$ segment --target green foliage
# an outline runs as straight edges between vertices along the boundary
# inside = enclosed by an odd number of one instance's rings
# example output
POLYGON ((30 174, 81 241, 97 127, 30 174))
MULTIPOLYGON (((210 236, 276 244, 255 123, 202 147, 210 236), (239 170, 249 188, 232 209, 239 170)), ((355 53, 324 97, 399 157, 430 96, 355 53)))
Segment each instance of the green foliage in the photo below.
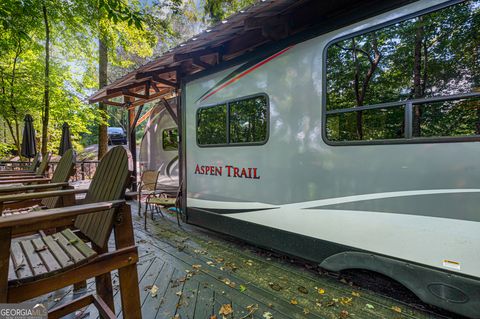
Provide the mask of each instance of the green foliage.
POLYGON ((239 11, 244 8, 256 2, 256 0, 206 0, 204 6, 205 11, 215 23, 223 20, 232 14, 239 11))
MULTIPOLYGON (((480 39, 478 35, 480 24, 480 1, 469 1, 386 27, 334 43, 327 49, 327 111, 428 97, 445 96, 463 93, 476 92, 480 91, 480 62, 479 57, 480 39)), ((418 137, 480 135, 480 101, 476 99, 465 99, 448 102, 414 105, 412 135, 418 137)), ((391 109, 383 109, 328 115, 327 120, 327 136, 333 140, 367 140, 404 138, 404 105, 391 109)))

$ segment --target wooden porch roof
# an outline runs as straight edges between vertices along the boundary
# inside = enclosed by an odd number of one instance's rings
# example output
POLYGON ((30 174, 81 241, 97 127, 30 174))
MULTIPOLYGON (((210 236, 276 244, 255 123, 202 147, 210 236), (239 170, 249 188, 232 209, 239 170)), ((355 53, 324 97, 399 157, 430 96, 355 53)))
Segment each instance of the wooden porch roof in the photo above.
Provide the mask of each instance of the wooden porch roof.
POLYGON ((101 89, 88 99, 90 103, 103 102, 110 105, 119 106, 126 106, 130 108, 164 97, 173 97, 178 91, 181 78, 211 68, 223 62, 232 60, 261 47, 269 45, 309 30, 316 30, 320 33, 328 31, 411 2, 416 0, 366 0, 362 1, 344 0, 327 1, 309 0, 261 0, 253 5, 242 10, 183 43, 101 89), (112 97, 130 97, 128 104, 111 101, 112 97))

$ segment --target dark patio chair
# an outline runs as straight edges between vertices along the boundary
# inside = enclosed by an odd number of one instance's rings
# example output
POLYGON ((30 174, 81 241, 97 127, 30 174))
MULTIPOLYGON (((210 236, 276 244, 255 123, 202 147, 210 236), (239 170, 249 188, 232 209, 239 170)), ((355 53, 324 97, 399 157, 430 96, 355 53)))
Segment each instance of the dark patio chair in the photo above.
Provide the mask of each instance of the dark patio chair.
POLYGON ((34 173, 22 174, 18 175, 0 176, 0 185, 19 183, 31 184, 32 183, 45 183, 51 180, 45 177, 46 173, 48 169, 48 165, 51 158, 51 154, 50 152, 43 156, 42 160, 40 164, 34 173))
POLYGON ((57 190, 71 188, 68 183, 69 179, 75 173, 76 153, 73 149, 69 149, 61 158, 52 176, 51 182, 47 184, 13 186, 5 187, 0 187, 0 215, 6 213, 3 209, 7 208, 11 213, 20 210, 25 212, 30 210, 33 208, 54 208, 64 206, 68 206, 68 204, 72 204, 72 195, 65 197, 54 197, 39 199, 32 198, 31 192, 35 192, 44 191, 48 189, 53 190, 57 190), (22 193, 29 197, 22 200, 9 201, 7 195, 6 199, 3 195, 10 194, 22 194, 22 193))
MULTIPOLYGON (((0 303, 7 303, 21 302, 95 277, 97 295, 86 295, 50 311, 49 318, 59 318, 92 303, 98 308, 102 317, 115 318, 112 283, 110 271, 118 269, 123 314, 123 318, 141 318, 140 302, 137 271, 138 253, 135 245, 130 208, 123 199, 127 183, 131 175, 131 164, 126 149, 120 146, 110 150, 100 162, 82 205, 37 211, 26 214, 16 214, 0 218, 0 303), (38 230, 38 236, 19 239, 13 242, 11 238, 38 230), (115 250, 108 251, 108 240, 113 230, 115 234, 115 250), (41 229, 64 228, 64 230, 47 236, 41 229)), ((42 198, 59 196, 59 193, 71 193, 73 189, 32 194, 42 198)))
POLYGON ((41 156, 40 153, 37 153, 34 158, 31 164, 30 164, 28 168, 15 170, 13 166, 8 166, 2 165, 6 169, 0 171, 0 176, 28 174, 34 174, 39 165, 41 160, 41 156))

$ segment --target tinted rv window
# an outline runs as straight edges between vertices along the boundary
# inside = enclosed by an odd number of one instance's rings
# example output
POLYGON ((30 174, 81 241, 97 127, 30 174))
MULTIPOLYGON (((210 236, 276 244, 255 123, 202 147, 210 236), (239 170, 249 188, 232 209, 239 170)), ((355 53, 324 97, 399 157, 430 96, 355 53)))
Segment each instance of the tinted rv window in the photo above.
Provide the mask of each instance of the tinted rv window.
POLYGON ((457 4, 369 32, 335 42, 328 47, 326 53, 326 115, 325 136, 330 141, 363 141, 421 139, 456 137, 469 137, 473 140, 480 135, 480 43, 478 35, 480 28, 480 0, 474 0, 457 4))
POLYGON ((229 134, 230 143, 256 143, 265 141, 267 138, 267 117, 268 113, 267 106, 267 98, 264 96, 258 96, 229 103, 229 113, 230 117, 229 121, 230 135, 229 134))
POLYGON ((220 105, 209 107, 199 109, 197 115, 197 140, 199 145, 206 145, 227 144, 227 104, 222 104, 224 105, 220 105))
POLYGON ((176 128, 170 128, 172 129, 167 129, 163 130, 162 135, 162 142, 163 150, 168 151, 174 151, 178 150, 178 129, 176 128))

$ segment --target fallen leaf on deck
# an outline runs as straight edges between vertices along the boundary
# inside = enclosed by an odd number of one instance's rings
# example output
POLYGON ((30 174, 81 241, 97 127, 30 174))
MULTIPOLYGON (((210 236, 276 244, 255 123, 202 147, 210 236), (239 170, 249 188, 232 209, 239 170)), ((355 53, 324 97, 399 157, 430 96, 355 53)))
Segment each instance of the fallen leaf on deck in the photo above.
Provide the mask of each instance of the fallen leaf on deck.
POLYGON ((340 313, 340 318, 344 319, 345 318, 349 317, 349 312, 345 310, 342 310, 340 313))
POLYGON ((263 317, 263 318, 268 319, 273 319, 273 315, 269 312, 264 312, 263 317))
POLYGON ((340 299, 340 303, 343 305, 350 305, 353 299, 348 297, 341 297, 340 299))
POLYGON ((304 314, 306 315, 310 313, 310 311, 306 308, 304 308, 303 311, 304 314))
POLYGON ((269 284, 270 288, 276 291, 279 291, 283 289, 284 288, 279 285, 279 284, 271 282, 269 284))
POLYGON ((231 288, 235 288, 236 287, 236 283, 229 280, 230 279, 225 278, 221 280, 223 281, 222 282, 231 287, 231 288))
POLYGON ((348 284, 347 280, 343 278, 339 280, 341 281, 340 282, 347 284, 348 284))
POLYGON ((322 295, 325 294, 325 290, 321 288, 319 288, 318 287, 317 292, 322 295))
POLYGON ((374 306, 370 304, 366 304, 366 308, 370 309, 374 309, 374 306))
POLYGON ((244 285, 240 285, 239 288, 240 292, 243 292, 247 290, 247 289, 244 285))
POLYGON ((182 291, 180 291, 176 292, 177 297, 178 296, 181 296, 182 295, 182 291))
POLYGON ((402 311, 400 307, 396 306, 392 306, 391 309, 396 312, 399 313, 403 312, 402 311))
POLYGON ((298 301, 294 298, 290 300, 290 304, 295 305, 299 304, 298 303, 298 301))
POLYGON ((224 258, 217 258, 215 259, 217 263, 220 263, 224 261, 224 258))
POLYGON ((206 262, 208 266, 209 265, 213 267, 215 266, 213 262, 211 261, 208 261, 206 262))
POLYGON ((299 286, 297 289, 300 293, 307 294, 308 294, 308 290, 304 287, 303 286, 299 286))
POLYGON ((246 305, 246 310, 250 312, 254 311, 254 310, 258 309, 258 305, 252 304, 247 306, 246 305))
POLYGON ((356 297, 360 297, 360 293, 356 292, 357 291, 352 291, 352 296, 356 297))
POLYGON ((248 260, 244 262, 246 263, 245 264, 249 266, 253 266, 253 261, 252 260, 248 260))
POLYGON ((150 291, 151 297, 155 298, 157 295, 158 291, 158 287, 155 285, 153 285, 150 289, 150 291))
POLYGON ((196 270, 199 270, 202 266, 199 264, 195 264, 191 266, 193 267, 192 268, 196 270))
POLYGON ((223 304, 220 309, 218 313, 224 316, 227 316, 233 313, 233 310, 231 304, 223 304))
POLYGON ((217 319, 217 316, 216 315, 212 315, 211 314, 210 319, 217 319))

